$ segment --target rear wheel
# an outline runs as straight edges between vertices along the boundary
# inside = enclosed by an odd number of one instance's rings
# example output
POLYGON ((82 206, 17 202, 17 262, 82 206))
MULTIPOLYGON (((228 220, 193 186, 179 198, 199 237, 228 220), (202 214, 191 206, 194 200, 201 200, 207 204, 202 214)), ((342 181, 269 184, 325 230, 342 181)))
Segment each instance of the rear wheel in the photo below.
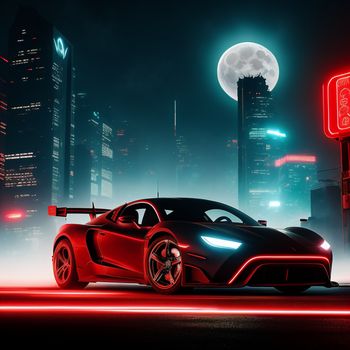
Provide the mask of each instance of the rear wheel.
POLYGON ((305 291, 311 287, 308 286, 283 286, 279 287, 275 287, 276 289, 282 293, 289 295, 295 295, 303 293, 305 291))
POLYGON ((79 282, 77 273, 76 266, 73 249, 70 242, 66 239, 62 239, 55 248, 53 255, 53 270, 55 279, 58 286, 63 289, 81 289, 87 286, 89 284, 85 282, 79 282))
POLYGON ((183 269, 181 253, 176 240, 170 236, 162 236, 154 241, 150 246, 147 251, 145 264, 147 277, 153 289, 162 294, 172 294, 176 292, 180 289, 181 285, 182 267, 183 269))

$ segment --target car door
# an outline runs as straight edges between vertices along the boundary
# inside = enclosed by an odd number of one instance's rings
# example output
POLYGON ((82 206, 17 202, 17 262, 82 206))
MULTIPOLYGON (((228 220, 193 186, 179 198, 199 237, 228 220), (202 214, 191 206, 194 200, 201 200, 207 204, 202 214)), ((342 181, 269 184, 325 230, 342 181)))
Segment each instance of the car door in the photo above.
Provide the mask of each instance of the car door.
POLYGON ((159 222, 157 215, 152 207, 146 203, 132 204, 124 208, 115 220, 106 225, 99 233, 99 250, 103 262, 122 270, 121 274, 125 277, 125 270, 127 270, 130 277, 143 275, 143 267, 144 247, 145 235, 155 224, 159 222), (128 218, 133 217, 133 222, 123 222, 119 219, 122 217, 128 218))

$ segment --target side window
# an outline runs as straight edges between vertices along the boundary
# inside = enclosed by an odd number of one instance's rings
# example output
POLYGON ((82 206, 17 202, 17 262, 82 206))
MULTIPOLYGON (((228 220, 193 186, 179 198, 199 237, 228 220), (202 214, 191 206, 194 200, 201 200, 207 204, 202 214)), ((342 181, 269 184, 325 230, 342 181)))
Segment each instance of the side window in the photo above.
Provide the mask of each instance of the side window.
POLYGON ((139 225, 141 225, 146 209, 144 205, 143 206, 137 205, 130 205, 123 210, 121 214, 123 216, 128 216, 133 217, 134 221, 139 225))
POLYGON ((159 222, 158 217, 153 208, 150 206, 146 204, 134 204, 136 205, 131 205, 127 207, 122 211, 121 215, 126 216, 132 216, 137 224, 140 226, 153 226, 159 222))
POLYGON ((210 209, 205 212, 205 214, 209 217, 211 221, 216 222, 214 221, 221 222, 226 222, 239 223, 243 223, 243 221, 235 215, 225 210, 221 209, 210 209))
POLYGON ((158 217, 153 208, 149 206, 148 205, 144 216, 143 217, 142 224, 140 225, 144 226, 148 226, 151 227, 157 224, 159 221, 158 217))
POLYGON ((138 219, 137 223, 138 225, 142 225, 143 220, 145 215, 146 209, 147 208, 138 208, 140 209, 136 209, 136 210, 138 214, 138 219))

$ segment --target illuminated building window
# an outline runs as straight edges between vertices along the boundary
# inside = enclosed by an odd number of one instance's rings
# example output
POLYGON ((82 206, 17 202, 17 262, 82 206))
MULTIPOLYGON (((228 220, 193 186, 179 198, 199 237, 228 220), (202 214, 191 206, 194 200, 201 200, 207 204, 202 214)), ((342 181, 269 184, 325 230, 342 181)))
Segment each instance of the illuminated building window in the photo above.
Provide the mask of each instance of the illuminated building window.
POLYGON ((35 156, 33 152, 26 152, 24 153, 8 154, 5 155, 5 159, 7 160, 20 159, 31 158, 35 158, 35 156))
POLYGON ((101 174, 102 178, 106 179, 107 180, 112 181, 112 171, 102 168, 101 174))
POLYGON ((95 183, 91 183, 91 195, 94 196, 98 196, 99 192, 98 194, 98 185, 95 183))
POLYGON ((102 178, 101 185, 101 196, 109 198, 112 198, 112 183, 103 179, 102 178))

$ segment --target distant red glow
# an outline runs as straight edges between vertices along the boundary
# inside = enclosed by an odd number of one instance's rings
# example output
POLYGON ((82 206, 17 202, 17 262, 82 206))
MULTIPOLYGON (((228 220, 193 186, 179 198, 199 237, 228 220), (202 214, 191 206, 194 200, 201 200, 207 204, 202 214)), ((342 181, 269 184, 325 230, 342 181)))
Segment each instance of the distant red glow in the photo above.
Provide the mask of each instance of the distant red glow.
POLYGON ((315 163, 317 159, 316 160, 316 156, 312 155, 287 155, 275 161, 275 167, 280 167, 285 164, 288 163, 315 163))
POLYGON ((4 58, 6 57, 0 56, 0 59, 7 63, 9 62, 8 59, 4 58))
POLYGON ((325 135, 330 138, 336 138, 348 136, 350 135, 350 72, 332 76, 323 87, 323 123, 325 135))
POLYGON ((24 211, 20 210, 12 210, 10 211, 6 211, 4 215, 5 221, 11 222, 15 222, 22 221, 25 217, 26 215, 24 211))

